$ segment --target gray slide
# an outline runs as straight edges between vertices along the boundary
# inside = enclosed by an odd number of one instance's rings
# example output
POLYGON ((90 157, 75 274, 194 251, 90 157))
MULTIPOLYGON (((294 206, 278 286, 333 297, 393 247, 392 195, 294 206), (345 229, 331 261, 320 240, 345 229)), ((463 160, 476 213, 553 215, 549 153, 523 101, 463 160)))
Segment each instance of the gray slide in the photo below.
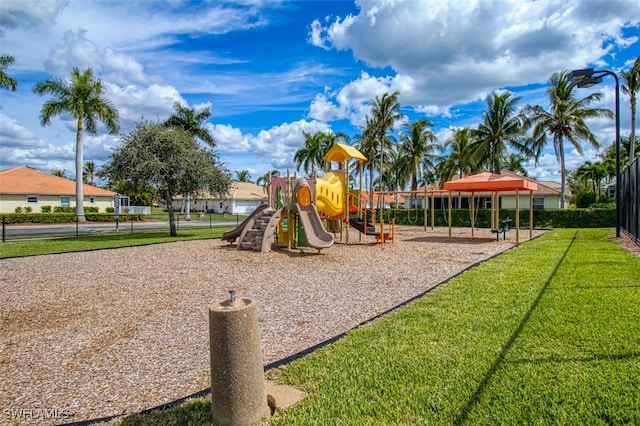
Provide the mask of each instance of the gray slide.
POLYGON ((246 218, 234 229, 226 232, 222 236, 222 240, 232 243, 236 242, 236 240, 241 234, 244 228, 257 214, 269 206, 264 204, 259 206, 246 218))
POLYGON ((297 212, 305 232, 308 244, 313 248, 320 249, 330 247, 334 242, 332 234, 326 231, 324 228, 318 212, 313 204, 305 207, 295 202, 294 207, 296 212, 297 212))

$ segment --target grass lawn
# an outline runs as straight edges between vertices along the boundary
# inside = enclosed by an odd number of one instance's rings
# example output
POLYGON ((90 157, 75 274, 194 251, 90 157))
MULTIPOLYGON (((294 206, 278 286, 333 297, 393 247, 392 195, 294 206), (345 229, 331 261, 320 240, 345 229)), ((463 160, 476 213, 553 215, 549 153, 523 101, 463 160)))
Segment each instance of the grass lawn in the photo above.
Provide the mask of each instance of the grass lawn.
POLYGON ((137 231, 133 233, 123 232, 108 232, 96 234, 84 234, 79 237, 66 237, 35 240, 14 240, 4 243, 0 243, 0 259, 13 257, 92 250, 130 246, 212 238, 220 238, 224 232, 234 227, 228 227, 198 228, 190 228, 179 230, 177 237, 170 237, 168 229, 148 231, 137 231))
MULTIPOLYGON (((303 401, 271 420, 273 425, 328 424, 348 425, 479 424, 640 424, 640 259, 627 253, 614 241, 612 229, 564 230, 551 231, 539 239, 524 244, 460 275, 427 295, 363 327, 351 331, 342 339, 288 365, 268 372, 269 378, 304 389, 309 394, 303 401)), ((204 397, 167 410, 121 419, 123 425, 210 424, 210 402, 204 397)))

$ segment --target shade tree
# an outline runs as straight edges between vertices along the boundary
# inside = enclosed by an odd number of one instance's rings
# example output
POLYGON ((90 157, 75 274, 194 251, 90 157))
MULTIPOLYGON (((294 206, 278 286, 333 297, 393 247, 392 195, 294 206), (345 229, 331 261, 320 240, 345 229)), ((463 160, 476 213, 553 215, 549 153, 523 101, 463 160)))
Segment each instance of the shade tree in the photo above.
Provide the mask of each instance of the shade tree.
POLYGON ((212 196, 222 196, 228 192, 231 181, 231 175, 211 147, 206 147, 197 143, 191 132, 177 127, 167 127, 157 123, 144 121, 137 124, 135 129, 122 137, 121 144, 115 149, 101 169, 101 175, 107 177, 111 182, 132 181, 155 189, 167 206, 171 237, 177 234, 173 202, 177 195, 207 190, 212 196))

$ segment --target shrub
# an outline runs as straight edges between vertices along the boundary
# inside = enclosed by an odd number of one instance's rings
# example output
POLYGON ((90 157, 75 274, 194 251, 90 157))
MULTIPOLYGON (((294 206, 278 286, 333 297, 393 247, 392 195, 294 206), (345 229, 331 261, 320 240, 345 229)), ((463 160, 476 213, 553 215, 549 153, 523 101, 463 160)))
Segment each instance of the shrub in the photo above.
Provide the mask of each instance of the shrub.
POLYGON ((584 193, 579 193, 575 195, 576 205, 577 208, 587 208, 596 203, 597 197, 594 192, 582 192, 584 193))
MULTIPOLYGON (((77 219, 75 213, 57 213, 32 213, 31 214, 19 213, 4 214, 5 222, 7 224, 15 224, 26 223, 45 224, 68 223, 74 223, 77 219)), ((113 214, 101 213, 88 213, 86 216, 87 221, 94 222, 108 222, 115 221, 113 214)), ((120 215, 119 221, 140 221, 144 220, 144 215, 120 215)))
POLYGON ((112 207, 108 207, 105 209, 106 213, 113 214, 115 211, 116 210, 112 207))
POLYGON ((30 206, 26 206, 24 210, 26 214, 27 213, 31 213, 32 211, 32 207, 30 206))
POLYGON ((55 212, 53 213, 75 213, 75 209, 74 207, 66 206, 55 206, 53 211, 55 212))
POLYGON ((51 213, 52 209, 52 206, 48 205, 41 207, 41 212, 44 213, 51 213))
POLYGON ((17 214, 21 214, 23 211, 22 207, 19 206, 15 208, 14 211, 17 214))

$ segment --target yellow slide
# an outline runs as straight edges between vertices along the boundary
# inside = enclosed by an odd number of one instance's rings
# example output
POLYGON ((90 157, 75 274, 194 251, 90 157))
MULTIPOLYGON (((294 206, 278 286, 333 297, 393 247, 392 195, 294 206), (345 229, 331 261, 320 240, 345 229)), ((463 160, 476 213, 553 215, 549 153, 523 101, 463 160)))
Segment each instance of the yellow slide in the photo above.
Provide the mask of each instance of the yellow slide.
POLYGON ((331 217, 340 215, 344 213, 345 199, 344 189, 345 185, 345 176, 341 173, 328 172, 320 179, 316 183, 316 208, 318 212, 323 213, 327 216, 331 217))

